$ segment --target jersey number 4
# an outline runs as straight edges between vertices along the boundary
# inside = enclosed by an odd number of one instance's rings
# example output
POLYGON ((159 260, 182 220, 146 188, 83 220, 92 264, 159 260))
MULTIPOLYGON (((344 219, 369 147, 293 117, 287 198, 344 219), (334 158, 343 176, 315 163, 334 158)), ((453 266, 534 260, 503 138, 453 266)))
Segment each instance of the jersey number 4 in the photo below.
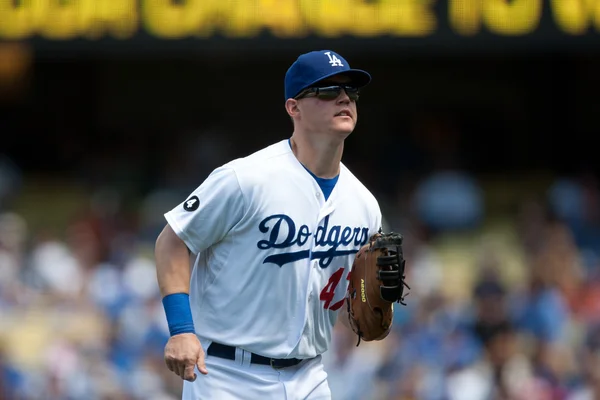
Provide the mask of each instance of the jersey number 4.
MULTIPOLYGON (((342 267, 332 274, 328 282, 321 292, 319 297, 321 301, 324 301, 324 308, 334 311, 338 310, 344 303, 345 299, 341 299, 341 300, 333 304, 331 304, 335 295, 335 290, 339 283, 342 278, 344 272, 344 268, 342 267)), ((350 280, 350 274, 348 274, 347 280, 350 280)))

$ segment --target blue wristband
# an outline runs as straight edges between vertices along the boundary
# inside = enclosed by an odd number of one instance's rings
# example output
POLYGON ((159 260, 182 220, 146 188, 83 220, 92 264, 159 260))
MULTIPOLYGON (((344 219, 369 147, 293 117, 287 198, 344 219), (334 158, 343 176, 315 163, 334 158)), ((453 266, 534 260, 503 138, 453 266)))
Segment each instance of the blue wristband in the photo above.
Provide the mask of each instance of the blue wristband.
POLYGON ((171 336, 183 333, 195 333, 194 325, 189 300, 189 295, 186 293, 175 293, 165 296, 162 301, 168 324, 169 331, 171 336))

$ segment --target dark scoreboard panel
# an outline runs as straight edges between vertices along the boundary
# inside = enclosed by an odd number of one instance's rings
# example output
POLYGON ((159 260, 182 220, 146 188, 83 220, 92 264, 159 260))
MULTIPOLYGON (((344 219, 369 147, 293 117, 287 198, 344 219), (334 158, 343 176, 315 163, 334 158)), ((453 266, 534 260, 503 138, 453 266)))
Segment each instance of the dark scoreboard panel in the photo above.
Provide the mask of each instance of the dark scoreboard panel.
POLYGON ((597 49, 600 42, 600 0, 305 0, 0 0, 0 40, 30 42, 36 50, 105 51, 149 52, 154 51, 235 50, 280 49, 348 44, 365 51, 396 51, 401 48, 423 52, 448 50, 485 51, 520 49, 528 51, 597 49))

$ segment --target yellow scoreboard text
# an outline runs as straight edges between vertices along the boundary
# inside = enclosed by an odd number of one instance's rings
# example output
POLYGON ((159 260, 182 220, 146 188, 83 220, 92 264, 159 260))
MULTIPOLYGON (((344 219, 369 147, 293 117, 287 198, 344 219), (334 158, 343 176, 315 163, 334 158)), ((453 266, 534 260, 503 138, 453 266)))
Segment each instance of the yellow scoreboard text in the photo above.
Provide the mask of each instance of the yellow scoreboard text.
POLYGON ((448 0, 447 16, 435 12, 436 0, 381 0, 376 2, 363 0, 86 0, 0 0, 0 39, 25 39, 37 36, 51 40, 66 40, 79 38, 94 39, 109 37, 120 39, 129 39, 142 31, 160 39, 208 38, 217 34, 232 38, 251 38, 266 30, 277 38, 300 38, 311 35, 327 38, 344 36, 365 37, 389 36, 394 37, 427 37, 437 33, 442 17, 458 36, 475 36, 484 30, 500 36, 525 36, 539 29, 544 7, 550 7, 549 13, 557 30, 568 36, 600 31, 600 0, 448 0))

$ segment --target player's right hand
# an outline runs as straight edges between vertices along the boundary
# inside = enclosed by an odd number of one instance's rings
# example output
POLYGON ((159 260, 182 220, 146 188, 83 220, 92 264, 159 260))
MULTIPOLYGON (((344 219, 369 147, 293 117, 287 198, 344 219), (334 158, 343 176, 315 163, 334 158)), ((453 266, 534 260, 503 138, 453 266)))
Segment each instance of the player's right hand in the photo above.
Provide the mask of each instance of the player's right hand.
POLYGON ((195 381, 197 376, 194 371, 194 367, 197 366, 199 371, 204 375, 208 374, 205 363, 205 355, 200 343, 196 335, 192 333, 184 333, 171 336, 165 347, 164 354, 166 364, 168 368, 183 379, 191 382, 195 381))

